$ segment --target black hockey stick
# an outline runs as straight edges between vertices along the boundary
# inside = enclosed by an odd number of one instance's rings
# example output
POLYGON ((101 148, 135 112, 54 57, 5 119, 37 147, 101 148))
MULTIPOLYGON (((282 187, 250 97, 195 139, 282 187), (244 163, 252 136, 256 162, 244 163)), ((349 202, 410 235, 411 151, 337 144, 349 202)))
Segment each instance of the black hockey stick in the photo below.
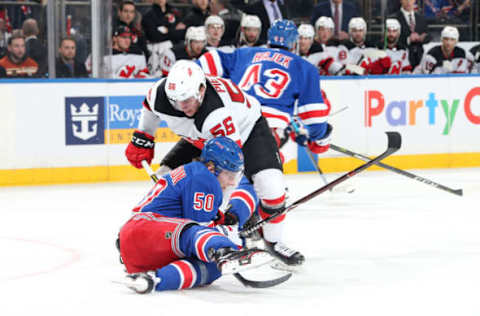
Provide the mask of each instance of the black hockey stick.
MULTIPOLYGON (((396 173, 418 181, 436 188, 442 190, 446 191, 459 196, 463 196, 463 189, 453 189, 420 176, 414 174, 404 170, 385 164, 381 162, 374 163, 378 166, 396 173)), ((333 144, 330 144, 330 148, 338 152, 340 152, 352 157, 362 160, 366 162, 370 161, 370 158, 361 154, 357 153, 333 144)))
MULTIPOLYGON (((246 287, 259 288, 267 288, 275 286, 280 284, 286 281, 291 277, 291 273, 284 275, 275 279, 259 281, 247 279, 238 272, 233 274, 233 275, 240 283, 246 287)), ((144 169, 148 174, 154 183, 157 183, 159 179, 156 174, 146 160, 142 160, 141 163, 144 169)))
POLYGON ((250 227, 246 228, 240 232, 240 236, 247 237, 253 232, 257 230, 268 222, 294 209, 298 206, 314 198, 320 194, 356 175, 380 161, 384 159, 400 149, 401 145, 401 135, 397 132, 386 132, 388 139, 388 149, 380 155, 360 166, 338 178, 318 189, 299 199, 288 206, 281 212, 277 213, 258 222, 250 227))

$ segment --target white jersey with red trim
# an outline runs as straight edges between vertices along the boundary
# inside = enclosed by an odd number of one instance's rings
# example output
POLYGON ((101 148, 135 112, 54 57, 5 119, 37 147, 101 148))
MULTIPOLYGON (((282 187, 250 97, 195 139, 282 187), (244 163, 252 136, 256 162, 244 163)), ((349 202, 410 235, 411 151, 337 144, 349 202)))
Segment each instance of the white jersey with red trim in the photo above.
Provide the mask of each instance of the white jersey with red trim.
POLYGON ((335 60, 336 56, 332 55, 332 50, 329 52, 325 51, 321 51, 313 53, 308 56, 302 57, 304 58, 318 69, 320 75, 340 75, 341 70, 344 68, 344 65, 335 60))
MULTIPOLYGON (((112 55, 108 55, 104 57, 105 73, 107 74, 111 74, 111 78, 118 79, 148 78, 150 78, 149 70, 148 70, 145 57, 143 54, 125 53, 121 53, 117 51, 112 55)), ((87 59, 85 63, 88 72, 92 72, 91 54, 87 59)))
POLYGON ((296 114, 302 119, 303 123, 309 127, 310 136, 314 139, 324 134, 326 130, 326 121, 330 108, 324 103, 320 89, 320 79, 317 68, 301 57, 285 50, 273 48, 246 47, 239 48, 234 52, 229 54, 218 51, 211 51, 201 56, 197 62, 207 73, 229 78, 243 90, 257 98, 261 102, 263 115, 266 117, 271 128, 285 128, 290 122, 291 115, 296 114))
POLYGON ((463 48, 456 46, 450 54, 449 56, 446 56, 442 49, 441 44, 430 49, 423 57, 419 65, 415 69, 415 73, 422 73, 427 74, 431 73, 436 74, 459 73, 469 73, 469 62, 468 62, 465 50, 463 48))
POLYGON ((390 57, 391 61, 391 66, 387 74, 398 74, 407 73, 412 71, 412 68, 409 59, 408 49, 403 48, 399 47, 395 47, 393 48, 388 48, 385 50, 386 54, 390 57))
POLYGON ((202 142, 218 136, 225 136, 231 138, 241 146, 246 142, 257 120, 261 117, 259 101, 244 92, 228 79, 207 76, 207 87, 203 101, 195 115, 191 117, 186 116, 183 112, 177 110, 170 104, 165 91, 166 78, 161 79, 153 85, 144 101, 144 107, 138 128, 153 136, 160 120, 164 120, 173 132, 194 142, 202 142))

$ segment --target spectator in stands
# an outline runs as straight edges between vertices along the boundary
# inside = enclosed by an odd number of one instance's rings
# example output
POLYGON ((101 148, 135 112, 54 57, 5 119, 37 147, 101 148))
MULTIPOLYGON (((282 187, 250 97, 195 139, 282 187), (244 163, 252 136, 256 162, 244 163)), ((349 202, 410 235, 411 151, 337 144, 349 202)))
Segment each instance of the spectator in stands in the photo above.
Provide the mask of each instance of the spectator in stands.
POLYGON ((287 11, 287 8, 283 1, 277 0, 261 0, 245 6, 244 11, 246 14, 258 16, 261 22, 262 26, 260 37, 260 43, 266 43, 267 37, 267 32, 274 20, 288 19, 289 15, 287 11))
POLYGON ((169 4, 168 5, 167 0, 154 0, 151 8, 143 17, 142 24, 146 37, 149 43, 160 43, 168 41, 171 41, 171 45, 184 41, 185 27, 176 28, 179 23, 180 16, 180 12, 169 4))
POLYGON ((424 0, 424 15, 427 20, 438 20, 442 19, 445 20, 449 12, 453 7, 450 2, 452 1, 450 0, 424 0))
POLYGON ((23 33, 25 37, 25 41, 26 51, 27 55, 37 62, 39 69, 37 74, 42 75, 46 73, 48 68, 47 59, 47 49, 38 38, 39 32, 38 22, 34 19, 30 18, 25 20, 22 27, 23 33))
POLYGON ((27 56, 26 52, 25 43, 25 39, 20 32, 16 33, 14 32, 8 41, 7 55, 0 59, 0 66, 4 68, 7 74, 7 78, 32 77, 36 77, 38 69, 38 64, 31 58, 27 56))
MULTIPOLYGON (((156 77, 167 76, 171 68, 176 61, 182 59, 195 60, 199 58, 203 53, 207 52, 206 48, 207 40, 206 32, 204 26, 196 27, 192 26, 187 29, 185 37, 185 42, 177 45, 170 49, 167 49, 163 55, 161 56, 159 61, 155 61, 149 60, 149 69, 151 74, 156 77)), ((151 60, 154 56, 152 54, 151 60)))
POLYGON ((223 36, 225 31, 225 27, 223 19, 217 15, 211 15, 206 19, 205 23, 205 27, 207 38, 207 49, 209 50, 216 49, 225 52, 232 52, 235 48, 231 43, 223 40, 223 36))
POLYGON ((56 78, 75 78, 88 77, 88 74, 84 64, 76 59, 76 43, 73 37, 66 37, 61 40, 60 46, 58 50, 59 56, 56 60, 56 78))
POLYGON ((428 33, 426 19, 422 16, 414 11, 415 0, 401 0, 401 9, 392 17, 397 19, 401 25, 401 32, 399 42, 402 45, 408 47, 409 53, 410 65, 414 68, 419 64, 424 52, 423 45, 431 41, 431 37, 428 33))
POLYGON ((342 0, 331 0, 322 2, 315 6, 313 13, 311 17, 311 24, 314 25, 320 16, 324 16, 331 17, 334 23, 334 31, 333 35, 335 39, 344 40, 349 38, 348 31, 348 24, 352 17, 360 16, 360 13, 356 5, 342 0))
POLYGON ((424 56, 420 64, 415 69, 415 73, 431 74, 430 73, 436 74, 459 73, 469 73, 467 55, 465 50, 457 45, 459 37, 459 33, 457 27, 447 26, 441 31, 441 45, 435 46, 428 51, 424 56))
POLYGON ((259 46, 263 45, 260 39, 260 35, 262 28, 262 24, 258 16, 245 14, 242 18, 238 35, 238 38, 236 42, 236 47, 251 46, 259 46))
POLYGON ((117 14, 117 18, 114 24, 114 31, 119 25, 127 26, 131 30, 132 34, 132 48, 138 49, 142 50, 143 54, 147 57, 149 53, 147 49, 147 45, 145 36, 143 32, 140 28, 136 26, 136 17, 137 13, 134 1, 128 0, 124 0, 119 5, 117 14))
POLYGON ((220 16, 223 20, 225 25, 225 32, 223 38, 225 41, 233 43, 237 35, 237 32, 240 26, 240 22, 242 18, 243 12, 233 7, 229 0, 210 0, 210 11, 212 15, 216 15, 220 16))
POLYGON ((450 0, 453 4, 453 9, 449 12, 451 12, 451 16, 459 23, 466 23, 470 21, 471 0, 450 0))
POLYGON ((178 27, 182 27, 187 28, 191 26, 203 26, 207 17, 210 15, 209 6, 209 0, 192 0, 193 7, 185 16, 182 20, 178 27))
POLYGON ((11 35, 10 32, 8 32, 7 26, 5 20, 2 18, 0 18, 0 58, 4 56, 7 50, 8 40, 8 39, 11 35))

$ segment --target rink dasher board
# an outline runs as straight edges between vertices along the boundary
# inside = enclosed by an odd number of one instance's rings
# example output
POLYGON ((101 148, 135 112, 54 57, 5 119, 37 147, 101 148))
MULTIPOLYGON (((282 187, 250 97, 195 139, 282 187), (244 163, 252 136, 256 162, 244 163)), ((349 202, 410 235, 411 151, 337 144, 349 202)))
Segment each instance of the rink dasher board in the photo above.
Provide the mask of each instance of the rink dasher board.
MULTIPOLYGON (((0 121, 5 136, 0 144, 0 185, 12 185, 143 180, 148 179, 144 172, 130 167, 124 155, 124 150, 138 122, 143 100, 155 80, 54 79, 50 80, 0 80, 0 88, 4 113, 0 121)), ((332 103, 332 112, 348 105, 348 109, 328 119, 334 127, 332 142, 353 151, 372 156, 381 152, 386 144, 385 131, 399 131, 403 136, 403 147, 386 162, 403 169, 477 167, 480 163, 480 75, 443 75, 435 76, 409 75, 403 76, 337 77, 323 78, 321 84, 332 103)), ((332 151, 318 157, 318 162, 324 172, 340 172, 350 170, 361 162, 332 151)), ((291 146, 291 160, 284 165, 286 173, 310 172, 314 169, 301 147, 291 146)), ((156 133, 157 143, 155 149, 156 162, 167 153, 178 139, 163 122, 156 133)))

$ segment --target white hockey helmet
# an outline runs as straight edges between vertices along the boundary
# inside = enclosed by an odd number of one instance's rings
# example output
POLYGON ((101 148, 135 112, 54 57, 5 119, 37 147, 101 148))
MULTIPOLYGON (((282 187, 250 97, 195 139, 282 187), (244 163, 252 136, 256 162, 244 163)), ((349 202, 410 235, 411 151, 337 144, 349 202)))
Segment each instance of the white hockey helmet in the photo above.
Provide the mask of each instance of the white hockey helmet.
POLYGON ((220 16, 216 15, 210 15, 205 21, 204 25, 207 29, 209 25, 219 25, 223 27, 225 27, 224 21, 223 20, 220 16))
POLYGON ((457 28, 455 27, 449 26, 445 26, 441 33, 441 39, 448 38, 455 39, 457 42, 459 38, 459 32, 457 28))
POLYGON ((351 32, 352 29, 361 30, 365 31, 366 33, 367 25, 365 21, 362 17, 353 17, 355 18, 351 18, 349 22, 348 27, 349 32, 351 32))
POLYGON ((202 41, 206 41, 207 40, 205 28, 204 26, 200 26, 196 27, 192 26, 187 29, 185 37, 185 41, 187 45, 193 40, 202 41))
POLYGON ((298 32, 299 36, 307 38, 313 38, 315 34, 315 32, 313 26, 310 24, 301 24, 298 28, 298 32))
POLYGON ((241 22, 240 26, 243 27, 252 28, 256 28, 261 29, 262 25, 261 21, 258 16, 254 15, 250 15, 244 14, 241 20, 241 22))
POLYGON ((181 110, 177 103, 177 102, 186 100, 191 97, 195 97, 201 104, 203 100, 202 94, 200 92, 201 85, 202 86, 206 87, 206 80, 205 73, 199 65, 190 60, 178 60, 172 67, 167 77, 165 85, 165 91, 168 99, 173 107, 178 110, 181 110))
POLYGON ((389 18, 387 19, 386 20, 386 30, 392 29, 393 30, 401 30, 401 26, 398 20, 394 18, 389 18))
POLYGON ((324 16, 320 16, 315 23, 315 30, 319 31, 317 30, 321 27, 322 27, 334 30, 334 23, 332 19, 332 18, 324 16))

